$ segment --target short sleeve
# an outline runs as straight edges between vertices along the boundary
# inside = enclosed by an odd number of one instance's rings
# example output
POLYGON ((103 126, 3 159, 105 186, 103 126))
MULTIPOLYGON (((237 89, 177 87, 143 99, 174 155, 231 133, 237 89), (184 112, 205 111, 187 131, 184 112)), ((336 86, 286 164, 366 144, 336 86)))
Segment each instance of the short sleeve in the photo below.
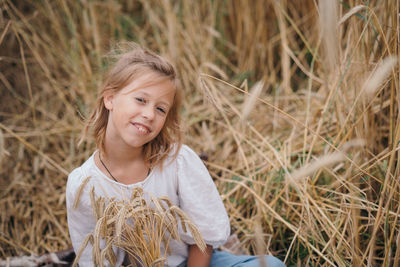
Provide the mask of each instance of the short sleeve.
MULTIPOLYGON (((217 247, 225 243, 230 233, 229 219, 221 198, 213 181, 207 169, 201 160, 193 150, 183 145, 177 159, 177 170, 178 192, 180 207, 191 219, 199 229, 206 243, 214 247, 217 247)), ((183 241, 189 244, 195 243, 190 233, 182 233, 181 236, 183 241)))
MULTIPOLYGON (((82 171, 78 168, 69 174, 66 191, 67 215, 69 232, 73 248, 76 254, 78 254, 85 239, 92 232, 95 227, 96 223, 91 207, 89 192, 88 188, 83 188, 80 190, 82 184, 87 177, 83 177, 82 171), (77 201, 77 207, 74 207, 74 202, 77 201), (78 197, 79 190, 80 193, 78 197)), ((80 266, 93 266, 92 255, 92 247, 89 241, 88 245, 84 250, 83 254, 81 255, 79 263, 80 266)))
MULTIPOLYGON (((96 225, 96 221, 92 209, 90 197, 90 192, 92 185, 90 181, 91 177, 86 176, 79 167, 69 174, 66 190, 66 195, 67 215, 69 232, 73 248, 77 255, 80 250, 82 245, 88 235, 93 233, 96 225), (85 181, 87 177, 89 181, 85 181), (75 201, 77 205, 74 207, 75 201)), ((89 267, 94 266, 92 259, 92 246, 89 241, 81 256, 79 262, 79 266, 89 267)), ((118 255, 118 266, 120 265, 124 257, 122 249, 113 248, 118 255)))

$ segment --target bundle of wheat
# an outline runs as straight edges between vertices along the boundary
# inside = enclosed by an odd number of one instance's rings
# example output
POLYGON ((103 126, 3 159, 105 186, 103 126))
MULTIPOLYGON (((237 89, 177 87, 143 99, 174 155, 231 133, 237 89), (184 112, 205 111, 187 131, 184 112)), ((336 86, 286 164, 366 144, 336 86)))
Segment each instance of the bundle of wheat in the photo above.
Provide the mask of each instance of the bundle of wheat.
MULTIPOLYGON (((130 200, 120 200, 108 199, 100 196, 96 197, 94 191, 93 187, 91 191, 91 198, 94 215, 97 222, 94 231, 87 236, 75 258, 74 265, 78 262, 83 251, 90 241, 93 247, 93 262, 95 266, 104 266, 106 259, 113 267, 116 263, 116 258, 112 247, 119 247, 126 251, 132 263, 139 263, 145 266, 164 266, 169 250, 169 244, 171 239, 181 241, 179 233, 179 225, 184 232, 190 231, 198 247, 204 252, 206 245, 197 227, 192 223, 190 219, 180 208, 176 206, 166 197, 156 198, 149 193, 144 195, 142 188, 136 187, 132 191, 132 195, 130 200), (106 245, 101 249, 101 240, 106 245)), ((79 199, 80 192, 78 190, 76 199, 79 199)), ((85 186, 85 182, 81 185, 85 186)))

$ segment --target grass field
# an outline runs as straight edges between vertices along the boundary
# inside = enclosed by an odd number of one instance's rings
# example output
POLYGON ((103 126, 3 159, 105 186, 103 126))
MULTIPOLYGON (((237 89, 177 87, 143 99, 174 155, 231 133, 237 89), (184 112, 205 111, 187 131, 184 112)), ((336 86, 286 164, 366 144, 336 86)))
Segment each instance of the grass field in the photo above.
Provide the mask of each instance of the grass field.
POLYGON ((197 152, 208 157, 207 165, 217 185, 230 216, 232 230, 239 238, 242 250, 248 253, 273 253, 289 266, 400 266, 400 181, 399 148, 400 134, 399 23, 400 0, 375 1, 349 0, 342 1, 312 0, 296 1, 278 0, 228 1, 220 0, 178 1, 158 0, 118 1, 72 1, 54 0, 22 1, 0 0, 0 258, 57 251, 71 247, 67 228, 64 190, 68 173, 90 156, 94 149, 93 139, 89 139, 77 148, 83 121, 94 105, 96 92, 107 64, 106 52, 119 41, 134 41, 171 59, 177 67, 184 89, 185 101, 182 113, 185 125, 185 142, 197 152))

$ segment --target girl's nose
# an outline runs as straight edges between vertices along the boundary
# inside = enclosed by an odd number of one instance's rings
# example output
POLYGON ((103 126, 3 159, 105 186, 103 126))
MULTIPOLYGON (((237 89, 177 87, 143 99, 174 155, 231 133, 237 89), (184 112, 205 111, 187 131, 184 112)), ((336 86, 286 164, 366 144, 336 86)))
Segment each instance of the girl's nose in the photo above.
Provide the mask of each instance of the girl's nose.
POLYGON ((142 116, 147 119, 149 120, 153 120, 155 115, 154 109, 152 105, 147 105, 143 108, 142 112, 142 116))

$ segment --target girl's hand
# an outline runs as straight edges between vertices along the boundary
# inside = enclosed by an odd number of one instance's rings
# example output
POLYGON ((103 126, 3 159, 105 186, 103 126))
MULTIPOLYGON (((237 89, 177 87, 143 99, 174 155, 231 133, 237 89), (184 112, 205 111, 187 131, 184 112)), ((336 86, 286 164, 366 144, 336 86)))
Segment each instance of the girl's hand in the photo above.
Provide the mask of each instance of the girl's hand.
POLYGON ((187 264, 187 267, 209 267, 213 250, 211 246, 207 245, 206 248, 205 252, 203 252, 199 249, 197 245, 190 245, 189 248, 189 252, 187 264))

